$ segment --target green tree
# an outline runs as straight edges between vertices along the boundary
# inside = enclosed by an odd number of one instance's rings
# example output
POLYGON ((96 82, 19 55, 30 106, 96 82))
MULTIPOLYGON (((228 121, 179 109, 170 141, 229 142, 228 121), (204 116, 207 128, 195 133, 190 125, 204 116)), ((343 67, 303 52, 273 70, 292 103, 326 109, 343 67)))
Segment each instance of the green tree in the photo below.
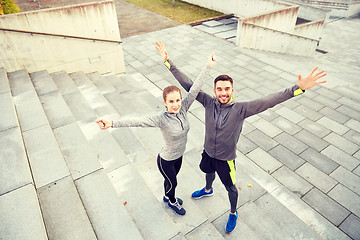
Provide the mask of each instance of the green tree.
POLYGON ((2 8, 3 14, 7 14, 21 12, 21 11, 18 6, 14 3, 14 0, 0 0, 0 4, 2 8))

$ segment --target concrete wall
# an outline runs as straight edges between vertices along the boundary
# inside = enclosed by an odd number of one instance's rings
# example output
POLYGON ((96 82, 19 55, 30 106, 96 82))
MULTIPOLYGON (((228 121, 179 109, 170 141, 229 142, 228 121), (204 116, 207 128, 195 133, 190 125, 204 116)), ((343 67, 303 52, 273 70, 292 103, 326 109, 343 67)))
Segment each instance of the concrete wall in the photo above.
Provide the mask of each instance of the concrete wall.
POLYGON ((125 69, 121 44, 117 43, 121 41, 115 8, 113 1, 104 1, 106 2, 77 5, 59 8, 48 9, 0 16, 0 28, 51 34, 49 35, 34 34, 6 31, 0 30, 0 48, 2 53, 0 56, 0 66, 5 67, 7 71, 13 71, 21 69, 26 69, 30 72, 45 70, 52 72, 63 70, 69 72, 78 71, 82 71, 86 73, 97 71, 101 73, 111 72, 118 73, 125 72, 125 69), (115 41, 111 42, 78 39, 69 37, 53 36, 49 36, 52 34, 70 36, 75 36, 81 38, 97 39, 115 41))
POLYGON ((245 22, 252 23, 259 26, 275 29, 281 31, 289 31, 294 29, 296 22, 297 17, 297 13, 299 9, 299 6, 291 6, 293 7, 288 7, 280 10, 276 10, 271 12, 265 13, 244 19, 245 22))
POLYGON ((302 24, 296 26, 293 33, 297 35, 314 39, 319 39, 323 27, 324 21, 325 20, 320 20, 316 21, 302 24))
POLYGON ((360 1, 355 3, 349 4, 349 6, 348 11, 346 17, 349 17, 357 15, 360 13, 360 1))
POLYGON ((221 12, 227 14, 234 14, 242 17, 246 17, 258 14, 265 11, 271 11, 279 9, 290 6, 290 5, 285 3, 281 3, 269 0, 183 0, 186 2, 194 4, 203 7, 221 12))
POLYGON ((236 43, 241 47, 249 48, 267 51, 289 54, 307 56, 312 56, 316 49, 318 41, 316 39, 312 39, 289 33, 275 30, 259 26, 249 23, 243 22, 239 20, 238 29, 238 33, 236 43))

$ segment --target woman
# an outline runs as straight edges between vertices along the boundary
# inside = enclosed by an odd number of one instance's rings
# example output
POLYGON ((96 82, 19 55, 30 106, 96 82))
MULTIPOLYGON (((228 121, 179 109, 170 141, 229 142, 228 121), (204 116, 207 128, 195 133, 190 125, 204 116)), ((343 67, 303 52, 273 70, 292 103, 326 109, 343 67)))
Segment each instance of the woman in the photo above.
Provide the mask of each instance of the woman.
POLYGON ((175 86, 168 86, 163 91, 163 98, 166 110, 156 115, 148 117, 140 117, 130 118, 112 121, 101 119, 96 122, 102 130, 112 127, 159 127, 161 130, 165 141, 165 145, 157 156, 157 164, 160 171, 164 178, 164 185, 165 195, 163 199, 171 209, 178 214, 183 215, 186 213, 185 209, 181 206, 183 202, 180 198, 175 198, 175 189, 177 185, 177 181, 176 177, 181 167, 183 153, 184 155, 187 139, 187 134, 189 130, 189 125, 187 117, 187 112, 196 97, 207 77, 212 66, 215 61, 214 55, 211 54, 207 64, 195 81, 189 92, 183 100, 181 100, 181 93, 179 88, 175 86))

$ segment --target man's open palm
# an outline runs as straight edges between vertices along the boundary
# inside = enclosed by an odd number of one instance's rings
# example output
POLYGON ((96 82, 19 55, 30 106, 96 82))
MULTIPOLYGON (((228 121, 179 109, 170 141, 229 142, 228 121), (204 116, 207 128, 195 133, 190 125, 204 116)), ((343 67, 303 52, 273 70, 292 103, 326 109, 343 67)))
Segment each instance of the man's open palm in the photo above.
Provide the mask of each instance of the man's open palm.
POLYGON ((318 84, 327 82, 326 81, 326 80, 321 81, 317 81, 321 78, 327 75, 324 70, 320 71, 316 73, 315 72, 318 68, 319 67, 315 67, 309 74, 307 77, 303 78, 302 78, 300 74, 299 74, 297 82, 299 87, 303 90, 309 89, 313 87, 318 84))

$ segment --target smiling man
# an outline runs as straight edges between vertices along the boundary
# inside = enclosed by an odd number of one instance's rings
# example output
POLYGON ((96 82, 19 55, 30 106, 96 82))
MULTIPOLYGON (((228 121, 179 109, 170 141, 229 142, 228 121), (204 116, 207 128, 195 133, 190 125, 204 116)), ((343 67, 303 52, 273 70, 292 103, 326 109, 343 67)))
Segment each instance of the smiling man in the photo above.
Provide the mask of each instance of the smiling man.
MULTIPOLYGON (((226 233, 231 233, 235 228, 238 215, 236 209, 238 194, 236 186, 235 169, 236 147, 242 129, 243 123, 246 118, 264 111, 295 96, 300 95, 306 90, 320 83, 324 83, 327 81, 317 81, 326 75, 323 70, 316 73, 317 67, 315 67, 307 77, 303 78, 299 74, 297 84, 281 92, 274 93, 253 101, 245 102, 237 102, 233 100, 233 79, 227 75, 220 75, 214 81, 214 89, 215 97, 200 91, 196 98, 205 107, 205 139, 204 148, 200 165, 200 169, 205 173, 206 183, 205 187, 192 193, 192 198, 197 199, 204 197, 212 196, 214 192, 212 185, 215 178, 215 172, 217 172, 220 179, 228 192, 230 204, 230 212, 228 221, 226 225, 226 233)), ((166 66, 186 91, 189 91, 193 83, 191 79, 178 69, 171 60, 169 60, 167 51, 161 42, 156 42, 157 47, 166 66)))

